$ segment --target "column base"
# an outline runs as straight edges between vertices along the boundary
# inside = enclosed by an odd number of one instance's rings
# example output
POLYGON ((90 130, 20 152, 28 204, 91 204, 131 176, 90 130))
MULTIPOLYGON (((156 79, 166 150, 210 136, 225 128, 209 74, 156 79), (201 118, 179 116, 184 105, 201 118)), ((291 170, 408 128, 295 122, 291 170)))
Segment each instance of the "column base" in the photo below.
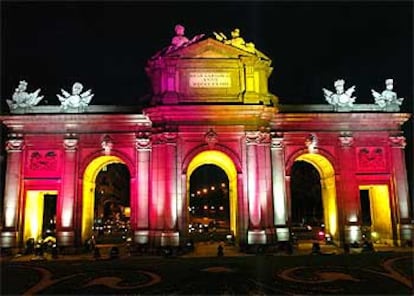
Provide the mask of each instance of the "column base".
POLYGON ((344 228, 344 239, 345 243, 349 243, 360 242, 362 238, 361 226, 359 225, 345 225, 344 228))
POLYGON ((56 234, 56 236, 57 246, 61 247, 74 246, 75 242, 75 235, 74 231, 58 231, 56 234))
POLYGON ((136 230, 138 231, 134 231, 134 243, 141 244, 148 244, 149 242, 149 231, 147 230, 136 230))
POLYGON ((266 235, 265 230, 248 230, 248 243, 249 245, 258 244, 265 244, 267 243, 266 239, 266 235))
POLYGON ((179 232, 162 232, 161 235, 161 239, 160 244, 162 247, 166 246, 170 246, 175 247, 179 246, 179 232))
POLYGON ((280 227, 276 228, 276 233, 277 241, 280 242, 289 241, 290 239, 290 232, 288 227, 287 226, 285 227, 280 227))
POLYGON ((17 247, 17 237, 18 233, 14 231, 5 231, 0 233, 0 247, 3 248, 10 248, 17 247))
POLYGON ((414 235, 414 228, 412 224, 400 224, 398 225, 399 231, 399 245, 402 246, 407 246, 411 245, 412 246, 414 235))

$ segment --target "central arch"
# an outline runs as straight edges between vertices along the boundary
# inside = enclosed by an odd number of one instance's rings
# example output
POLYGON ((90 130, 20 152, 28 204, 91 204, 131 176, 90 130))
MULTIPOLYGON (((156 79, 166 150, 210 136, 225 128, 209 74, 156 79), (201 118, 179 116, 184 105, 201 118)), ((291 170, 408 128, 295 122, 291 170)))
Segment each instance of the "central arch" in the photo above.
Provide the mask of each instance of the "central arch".
POLYGON ((225 172, 228 178, 229 182, 229 195, 230 217, 230 229, 236 237, 237 233, 237 223, 236 219, 237 215, 237 171, 235 166, 232 160, 229 156, 222 152, 217 150, 210 150, 201 152, 194 157, 189 164, 187 170, 186 178, 186 182, 187 202, 189 202, 190 182, 190 178, 193 172, 198 168, 203 165, 209 164, 218 166, 220 168, 225 172))
POLYGON ((122 159, 117 156, 109 155, 104 156, 100 156, 92 160, 86 168, 84 173, 82 182, 83 186, 82 193, 83 198, 82 201, 82 225, 81 232, 82 242, 90 238, 92 234, 92 229, 94 217, 95 190, 96 182, 96 178, 99 172, 106 166, 110 164, 118 163, 126 165, 126 164, 122 159))
POLYGON ((313 153, 308 153, 298 156, 294 161, 304 161, 314 166, 318 172, 320 176, 321 186, 321 191, 323 207, 323 214, 326 232, 330 234, 334 239, 338 239, 338 226, 337 203, 336 193, 335 178, 335 172, 333 167, 329 160, 323 156, 319 154, 313 153))

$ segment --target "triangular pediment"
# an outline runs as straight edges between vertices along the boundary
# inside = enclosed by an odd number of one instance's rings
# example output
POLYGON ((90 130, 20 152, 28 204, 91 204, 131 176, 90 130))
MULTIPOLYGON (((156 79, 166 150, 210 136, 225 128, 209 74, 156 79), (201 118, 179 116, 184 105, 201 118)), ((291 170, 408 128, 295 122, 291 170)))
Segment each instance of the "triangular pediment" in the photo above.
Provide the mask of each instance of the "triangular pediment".
POLYGON ((241 56, 257 56, 257 54, 243 50, 216 40, 212 38, 207 38, 169 52, 163 56, 165 57, 172 56, 170 57, 189 58, 237 58, 241 56))

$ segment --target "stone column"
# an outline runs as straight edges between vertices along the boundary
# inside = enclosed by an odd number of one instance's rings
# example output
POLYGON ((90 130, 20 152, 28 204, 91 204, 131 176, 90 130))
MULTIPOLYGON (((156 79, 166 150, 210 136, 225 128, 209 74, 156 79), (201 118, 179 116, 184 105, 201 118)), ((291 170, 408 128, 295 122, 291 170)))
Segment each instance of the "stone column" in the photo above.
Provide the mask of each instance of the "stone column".
POLYGON ((398 222, 399 236, 399 244, 402 245, 409 241, 413 241, 413 227, 411 223, 410 210, 409 212, 410 205, 408 191, 407 174, 404 153, 404 149, 406 145, 406 140, 404 136, 396 135, 398 136, 390 136, 389 138, 391 149, 391 156, 393 168, 392 169, 392 179, 394 183, 395 193, 399 216, 398 222))
POLYGON ((177 134, 174 132, 165 132, 163 136, 165 143, 165 161, 164 165, 165 171, 165 208, 164 231, 161 236, 161 245, 164 246, 168 245, 173 246, 177 246, 179 243, 179 236, 176 230, 178 225, 177 224, 177 150, 177 134))
POLYGON ((165 132, 154 136, 152 155, 151 183, 150 214, 150 224, 153 240, 155 245, 178 245, 178 234, 175 230, 177 219, 176 207, 177 203, 176 197, 177 189, 176 152, 176 133, 165 132))
POLYGON ((77 173, 76 175, 78 139, 75 135, 70 134, 65 137, 63 141, 64 151, 63 161, 62 192, 58 196, 57 219, 57 231, 56 235, 57 239, 57 244, 60 246, 73 246, 75 241, 74 223, 75 200, 77 181, 77 173))
POLYGON ((3 229, 1 233, 0 247, 5 248, 16 247, 21 237, 18 237, 19 227, 19 215, 22 215, 24 209, 18 207, 21 205, 20 200, 20 194, 22 179, 22 163, 24 142, 22 134, 10 134, 8 139, 6 142, 7 160, 5 184, 4 189, 5 189, 4 196, 4 214, 3 212, 4 222, 3 229))
POLYGON ((282 134, 272 133, 271 146, 271 160, 272 180, 273 200, 274 222, 276 229, 277 241, 289 241, 289 229, 287 225, 288 215, 288 211, 286 195, 286 189, 285 164, 284 151, 283 136, 282 134))
POLYGON ((250 244, 262 244, 266 243, 265 231, 263 230, 260 197, 259 191, 260 189, 258 171, 258 144, 260 135, 258 131, 246 132, 246 140, 247 184, 247 195, 249 211, 249 219, 248 242, 250 244))
POLYGON ((150 132, 138 132, 136 138, 137 161, 136 178, 136 187, 137 196, 132 196, 134 200, 133 205, 133 209, 131 209, 131 214, 134 215, 133 220, 135 225, 131 225, 134 234, 134 241, 141 244, 148 243, 149 233, 149 219, 148 215, 149 199, 149 195, 150 189, 149 185, 150 167, 150 159, 152 147, 152 143, 150 137, 151 136, 150 132))
MULTIPOLYGON (((340 191, 337 197, 337 205, 339 220, 343 221, 344 229, 345 242, 350 243, 356 241, 360 241, 361 237, 360 205, 360 201, 358 185, 356 181, 355 170, 356 172, 356 159, 355 150, 353 146, 354 139, 349 131, 341 134, 338 138, 340 147, 339 156, 338 158, 340 163, 341 173, 340 191), (338 196, 342 200, 338 203, 338 196), (338 205, 342 205, 339 209, 338 205)), ((342 224, 338 221, 340 226, 342 224)))

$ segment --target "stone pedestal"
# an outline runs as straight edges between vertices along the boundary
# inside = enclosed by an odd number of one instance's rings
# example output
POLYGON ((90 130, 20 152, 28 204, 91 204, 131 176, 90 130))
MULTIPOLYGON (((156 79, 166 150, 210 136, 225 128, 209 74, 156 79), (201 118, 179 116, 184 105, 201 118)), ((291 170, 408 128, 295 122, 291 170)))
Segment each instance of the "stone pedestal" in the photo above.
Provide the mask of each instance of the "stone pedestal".
POLYGON ((177 232, 162 232, 161 235, 161 240, 160 245, 163 247, 167 246, 171 246, 175 247, 179 246, 179 233, 177 232))
POLYGON ((17 245, 17 232, 13 231, 3 231, 5 232, 1 232, 0 239, 0 247, 3 248, 9 248, 16 247, 17 245))
POLYGON ((357 242, 361 241, 362 237, 361 226, 357 225, 345 225, 344 228, 344 238, 346 243, 352 243, 356 241, 357 242))
POLYGON ((289 241, 290 239, 290 235, 289 228, 287 227, 280 227, 276 228, 276 234, 277 240, 278 242, 289 241))
POLYGON ((402 246, 404 246, 409 240, 412 243, 414 235, 414 226, 411 224, 400 224, 398 225, 400 236, 400 240, 399 245, 402 246))
POLYGON ((59 247, 74 246, 75 240, 75 235, 74 231, 59 231, 58 233, 57 231, 56 238, 57 244, 59 247))
POLYGON ((265 230, 249 230, 248 233, 248 243, 249 245, 260 244, 266 244, 266 235, 265 230))
POLYGON ((138 230, 134 232, 134 243, 141 244, 147 244, 149 241, 149 231, 147 230, 138 230))

